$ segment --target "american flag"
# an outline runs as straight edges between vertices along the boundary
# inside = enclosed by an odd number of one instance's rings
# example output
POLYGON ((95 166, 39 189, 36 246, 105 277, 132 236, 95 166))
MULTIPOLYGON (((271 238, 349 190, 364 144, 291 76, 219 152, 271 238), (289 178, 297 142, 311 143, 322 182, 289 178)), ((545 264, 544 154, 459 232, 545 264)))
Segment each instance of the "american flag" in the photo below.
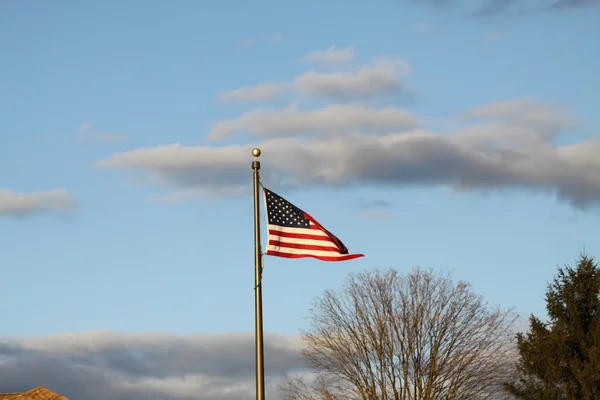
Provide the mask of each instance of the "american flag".
POLYGON ((270 190, 264 188, 266 206, 268 237, 266 255, 289 258, 312 257, 324 261, 343 261, 365 256, 362 254, 349 254, 348 250, 338 238, 327 230, 308 214, 270 190))

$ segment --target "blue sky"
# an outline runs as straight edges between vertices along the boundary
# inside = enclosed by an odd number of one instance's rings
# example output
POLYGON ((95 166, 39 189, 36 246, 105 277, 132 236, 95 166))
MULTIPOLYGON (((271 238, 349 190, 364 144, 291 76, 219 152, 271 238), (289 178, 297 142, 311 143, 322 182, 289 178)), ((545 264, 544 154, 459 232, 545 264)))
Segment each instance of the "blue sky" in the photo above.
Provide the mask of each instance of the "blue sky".
POLYGON ((478 16, 469 2, 399 1, 180 1, 62 2, 3 1, 0 5, 0 256, 4 300, 0 305, 1 337, 41 336, 100 330, 130 333, 214 334, 253 331, 253 247, 250 148, 261 146, 263 183, 316 218, 364 258, 342 263, 266 258, 264 284, 265 331, 293 335, 305 327, 310 302, 326 289, 339 287, 347 273, 368 269, 393 267, 407 272, 415 266, 453 272, 454 278, 468 281, 493 304, 516 308, 521 315, 544 315, 544 291, 559 265, 573 262, 584 247, 591 256, 600 256, 600 120, 599 114, 600 10, 595 4, 545 8, 516 0, 514 9, 478 16))

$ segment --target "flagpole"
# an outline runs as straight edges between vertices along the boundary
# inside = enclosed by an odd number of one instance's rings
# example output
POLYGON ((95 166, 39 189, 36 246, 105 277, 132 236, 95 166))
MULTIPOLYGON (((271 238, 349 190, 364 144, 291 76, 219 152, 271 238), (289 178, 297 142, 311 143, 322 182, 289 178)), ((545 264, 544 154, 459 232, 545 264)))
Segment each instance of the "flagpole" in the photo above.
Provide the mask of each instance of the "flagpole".
POLYGON ((252 162, 253 176, 254 204, 254 232, 255 252, 254 256, 255 268, 255 341, 256 377, 256 400, 265 400, 264 375, 264 361, 263 338, 262 298, 262 257, 260 241, 259 204, 259 175, 260 163, 257 158, 261 155, 261 150, 255 147, 252 151, 255 160, 252 162))

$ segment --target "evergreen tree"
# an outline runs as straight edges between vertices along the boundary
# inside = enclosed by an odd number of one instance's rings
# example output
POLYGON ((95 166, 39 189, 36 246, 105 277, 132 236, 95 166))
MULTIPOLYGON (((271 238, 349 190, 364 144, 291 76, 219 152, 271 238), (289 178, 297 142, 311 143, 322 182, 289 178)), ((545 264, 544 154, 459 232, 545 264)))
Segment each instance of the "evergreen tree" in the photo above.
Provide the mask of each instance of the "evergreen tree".
POLYGON ((519 355, 518 369, 519 375, 515 382, 508 383, 504 388, 518 399, 537 400, 552 400, 556 399, 577 400, 600 400, 600 271, 593 258, 581 254, 575 269, 568 266, 559 269, 554 281, 549 285, 546 294, 546 307, 549 319, 548 323, 543 322, 534 316, 530 316, 530 329, 525 335, 517 333, 517 340, 519 355))

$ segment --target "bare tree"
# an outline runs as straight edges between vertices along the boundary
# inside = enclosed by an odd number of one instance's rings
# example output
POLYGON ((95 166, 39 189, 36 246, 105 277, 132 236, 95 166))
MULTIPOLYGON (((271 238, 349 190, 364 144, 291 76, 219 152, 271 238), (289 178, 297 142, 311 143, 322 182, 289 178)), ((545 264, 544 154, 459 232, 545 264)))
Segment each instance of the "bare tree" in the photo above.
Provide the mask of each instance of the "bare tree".
POLYGON ((303 334, 305 349, 302 354, 308 366, 314 373, 310 379, 296 377, 287 379, 282 388, 283 400, 461 400, 474 399, 481 400, 503 398, 502 384, 508 380, 513 372, 515 363, 512 325, 517 317, 512 311, 489 307, 482 297, 473 293, 470 285, 464 282, 453 283, 449 276, 442 276, 418 269, 406 275, 391 269, 350 275, 341 292, 327 291, 316 302, 310 313, 311 328, 303 334))

